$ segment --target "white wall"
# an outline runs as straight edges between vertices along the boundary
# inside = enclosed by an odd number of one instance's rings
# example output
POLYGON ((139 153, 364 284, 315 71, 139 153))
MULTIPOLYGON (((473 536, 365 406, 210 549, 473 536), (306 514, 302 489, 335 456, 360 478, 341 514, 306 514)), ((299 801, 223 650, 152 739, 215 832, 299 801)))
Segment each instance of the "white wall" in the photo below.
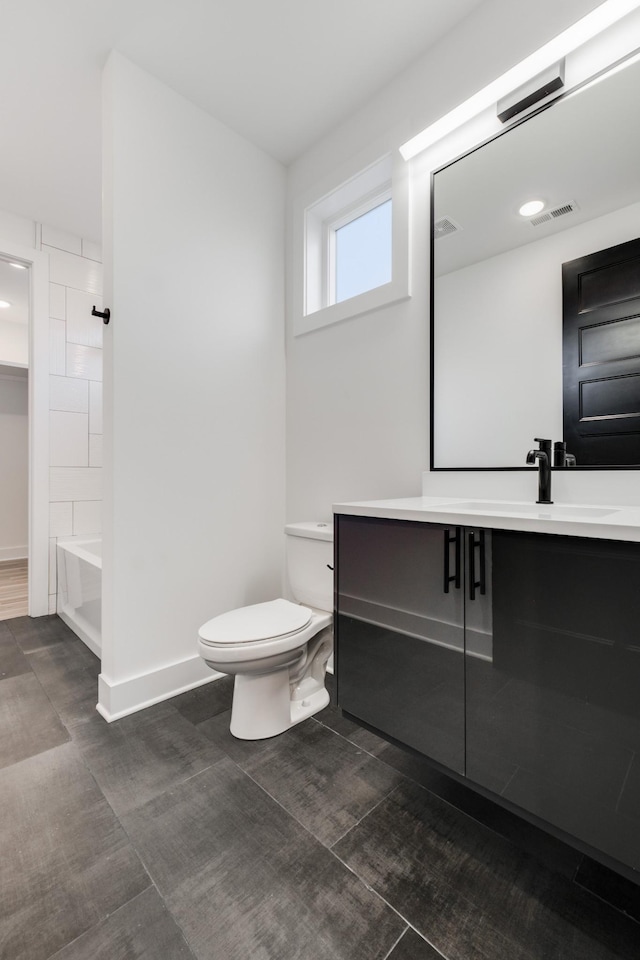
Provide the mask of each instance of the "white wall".
MULTIPOLYGON (((412 164, 412 299, 408 303, 365 315, 294 338, 291 331, 292 319, 298 309, 290 268, 287 284, 287 519, 329 518, 331 502, 420 494, 422 471, 428 468, 429 416, 429 172, 419 161, 412 164)), ((288 265, 294 264, 295 245, 301 238, 294 214, 296 207, 326 193, 384 153, 394 149, 599 4, 596 0, 545 0, 536 4, 515 3, 511 0, 489 0, 366 105, 290 167, 288 186, 288 265)), ((446 480, 460 475, 444 473, 432 476, 439 489, 450 490, 446 480)), ((497 497, 504 474, 491 474, 497 497)), ((610 484, 604 481, 598 487, 601 497, 610 491, 610 484)))
POLYGON ((197 628, 209 618, 237 605, 270 599, 281 589, 284 510, 284 170, 277 162, 116 53, 106 66, 104 88, 104 199, 105 302, 112 310, 112 322, 105 329, 105 498, 103 656, 99 709, 109 720, 213 676, 196 652, 197 628))
POLYGON ((0 371, 0 480, 0 561, 27 557, 28 551, 28 382, 26 377, 0 371))
POLYGON ((0 318, 0 362, 21 366, 28 366, 28 325, 21 323, 9 322, 0 318))

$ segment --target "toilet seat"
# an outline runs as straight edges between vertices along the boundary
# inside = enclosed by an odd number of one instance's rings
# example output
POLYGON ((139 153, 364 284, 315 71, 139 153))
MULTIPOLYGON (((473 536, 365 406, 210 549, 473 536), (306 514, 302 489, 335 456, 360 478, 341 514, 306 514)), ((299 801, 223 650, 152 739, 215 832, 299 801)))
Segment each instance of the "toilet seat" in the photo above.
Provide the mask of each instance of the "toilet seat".
POLYGON ((204 624, 199 631, 200 640, 206 645, 214 647, 238 645, 255 643, 287 637, 298 633, 307 627, 312 617, 312 611, 306 607, 281 598, 275 600, 236 609, 215 617, 204 624))

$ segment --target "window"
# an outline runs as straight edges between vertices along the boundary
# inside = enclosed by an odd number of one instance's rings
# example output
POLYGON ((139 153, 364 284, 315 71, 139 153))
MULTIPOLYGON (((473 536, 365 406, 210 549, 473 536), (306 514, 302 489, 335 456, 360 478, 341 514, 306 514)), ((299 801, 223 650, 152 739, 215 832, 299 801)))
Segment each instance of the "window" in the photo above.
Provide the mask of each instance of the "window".
POLYGON ((345 222, 332 225, 328 254, 330 266, 330 276, 329 303, 338 303, 390 282, 392 278, 392 200, 389 198, 358 214, 345 222))
POLYGON ((301 266, 303 275, 303 314, 294 321, 294 334, 303 333, 376 308, 408 296, 408 192, 405 164, 399 164, 389 155, 376 162, 319 200, 304 208, 304 255, 301 266))

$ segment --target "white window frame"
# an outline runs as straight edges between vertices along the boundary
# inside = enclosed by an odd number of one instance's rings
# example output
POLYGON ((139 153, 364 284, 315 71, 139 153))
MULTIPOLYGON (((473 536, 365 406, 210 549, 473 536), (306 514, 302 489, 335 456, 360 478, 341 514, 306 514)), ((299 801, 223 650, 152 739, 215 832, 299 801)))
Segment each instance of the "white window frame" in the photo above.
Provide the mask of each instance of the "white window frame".
POLYGON ((358 172, 338 186, 318 197, 318 190, 313 200, 305 204, 303 199, 298 203, 296 212, 302 256, 296 258, 298 287, 295 298, 299 305, 293 320, 293 332, 295 336, 396 303, 409 297, 409 183, 407 166, 395 152, 386 155, 358 172), (392 280, 341 302, 335 303, 335 231, 389 199, 392 201, 392 280))

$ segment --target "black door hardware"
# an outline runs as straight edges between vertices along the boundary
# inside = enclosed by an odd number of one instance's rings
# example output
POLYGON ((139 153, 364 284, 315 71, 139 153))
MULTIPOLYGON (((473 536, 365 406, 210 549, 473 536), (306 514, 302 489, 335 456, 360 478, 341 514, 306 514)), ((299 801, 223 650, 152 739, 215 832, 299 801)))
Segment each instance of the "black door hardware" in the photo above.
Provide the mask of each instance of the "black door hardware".
POLYGON ((92 316, 101 317, 105 325, 109 323, 110 319, 110 310, 107 306, 104 311, 97 311, 95 305, 93 305, 91 313, 92 316))
POLYGON ((486 595, 486 568, 485 545, 485 531, 481 530, 478 534, 478 540, 475 536, 475 532, 472 531, 468 533, 469 571, 469 597, 472 601, 476 599, 476 588, 480 588, 481 595, 486 595), (479 547, 479 570, 480 578, 476 581, 475 551, 479 547))
POLYGON ((461 527, 456 527, 454 536, 447 530, 445 531, 444 542, 444 593, 450 593, 450 583, 454 581, 456 589, 460 589, 461 579, 461 527), (455 572, 452 576, 450 573, 450 547, 451 543, 455 543, 455 572))

